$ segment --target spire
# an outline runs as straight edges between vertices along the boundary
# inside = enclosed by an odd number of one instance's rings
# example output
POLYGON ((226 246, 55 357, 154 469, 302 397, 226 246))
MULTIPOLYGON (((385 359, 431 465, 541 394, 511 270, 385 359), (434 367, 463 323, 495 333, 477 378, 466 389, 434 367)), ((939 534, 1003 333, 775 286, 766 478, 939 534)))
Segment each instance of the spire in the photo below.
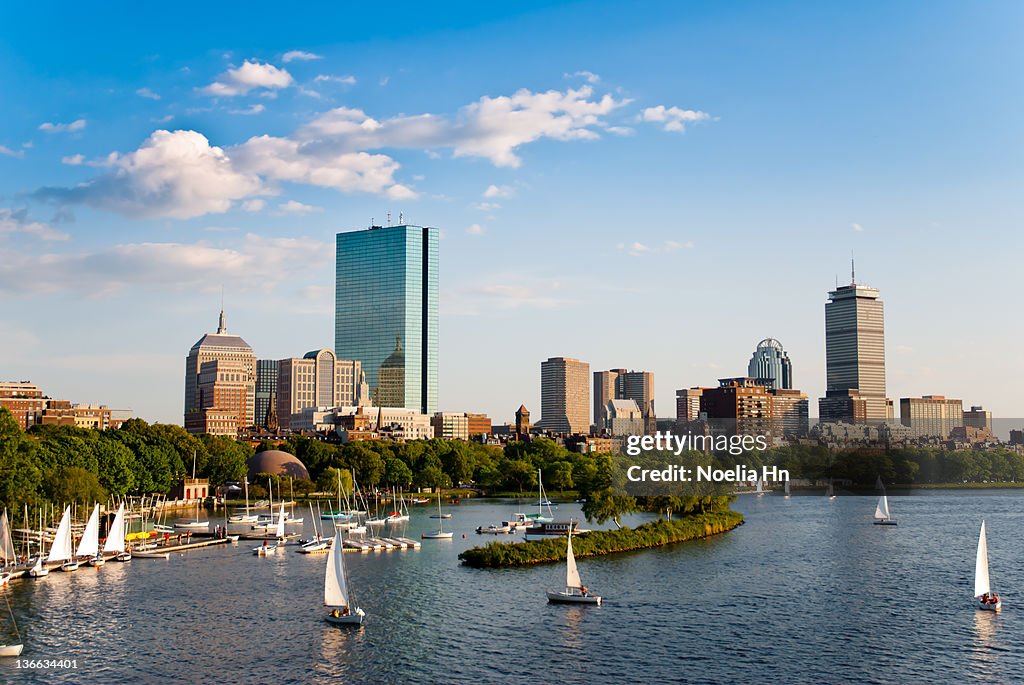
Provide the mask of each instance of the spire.
POLYGON ((854 256, 851 250, 851 285, 856 285, 855 274, 855 267, 854 256))
POLYGON ((217 334, 223 334, 227 333, 226 325, 225 320, 225 313, 222 305, 220 313, 217 334))

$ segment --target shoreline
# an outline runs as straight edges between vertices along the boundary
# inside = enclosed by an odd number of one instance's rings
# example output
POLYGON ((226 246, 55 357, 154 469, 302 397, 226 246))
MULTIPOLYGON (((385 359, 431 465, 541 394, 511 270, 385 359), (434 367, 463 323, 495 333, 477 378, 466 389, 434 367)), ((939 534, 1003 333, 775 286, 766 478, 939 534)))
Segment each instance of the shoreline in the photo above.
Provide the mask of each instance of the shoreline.
MULTIPOLYGON (((730 531, 743 524, 744 518, 741 513, 730 510, 724 512, 699 514, 672 520, 658 519, 633 528, 591 531, 574 536, 574 555, 577 559, 653 549, 679 543, 704 539, 730 531)), ((551 539, 509 543, 495 541, 463 551, 459 556, 462 565, 474 568, 513 568, 564 561, 566 557, 565 537, 558 536, 551 539)))

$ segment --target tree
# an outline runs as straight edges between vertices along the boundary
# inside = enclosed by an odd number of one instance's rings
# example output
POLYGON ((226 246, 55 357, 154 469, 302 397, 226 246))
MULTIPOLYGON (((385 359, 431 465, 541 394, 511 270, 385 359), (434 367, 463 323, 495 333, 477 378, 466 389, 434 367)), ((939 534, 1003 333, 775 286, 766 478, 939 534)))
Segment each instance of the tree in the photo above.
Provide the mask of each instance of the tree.
POLYGON ((384 480, 386 483, 400 487, 407 487, 413 481, 413 475, 411 470, 405 462, 395 457, 389 457, 385 463, 384 480))
POLYGON ((551 489, 558 491, 563 491, 572 489, 574 485, 573 480, 573 466, 571 462, 567 461, 558 461, 549 466, 545 474, 545 478, 551 489))
POLYGON ((202 440, 208 454, 204 472, 209 479, 210 485, 215 487, 228 482, 240 482, 247 474, 247 461, 253 454, 252 448, 247 445, 229 437, 203 435, 202 440))
POLYGON ((97 442, 94 448, 97 458, 99 478, 100 484, 111 494, 117 497, 121 497, 135 490, 136 484, 134 468, 135 456, 123 443, 113 439, 102 439, 97 442))
POLYGON ((58 471, 47 483, 48 494, 51 501, 64 503, 79 502, 86 504, 105 501, 108 493, 102 487, 96 474, 76 466, 69 466, 58 471))

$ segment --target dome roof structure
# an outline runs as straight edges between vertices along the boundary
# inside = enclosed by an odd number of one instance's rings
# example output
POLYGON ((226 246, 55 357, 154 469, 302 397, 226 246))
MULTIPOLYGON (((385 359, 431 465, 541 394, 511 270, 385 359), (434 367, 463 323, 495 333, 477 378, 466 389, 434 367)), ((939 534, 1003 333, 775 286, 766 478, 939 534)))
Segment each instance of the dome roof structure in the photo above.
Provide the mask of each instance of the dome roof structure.
POLYGON ((257 474, 268 473, 283 476, 289 476, 296 479, 309 479, 309 474, 307 468, 298 458, 291 454, 280 450, 268 450, 258 452, 248 459, 247 464, 249 481, 253 481, 257 474))

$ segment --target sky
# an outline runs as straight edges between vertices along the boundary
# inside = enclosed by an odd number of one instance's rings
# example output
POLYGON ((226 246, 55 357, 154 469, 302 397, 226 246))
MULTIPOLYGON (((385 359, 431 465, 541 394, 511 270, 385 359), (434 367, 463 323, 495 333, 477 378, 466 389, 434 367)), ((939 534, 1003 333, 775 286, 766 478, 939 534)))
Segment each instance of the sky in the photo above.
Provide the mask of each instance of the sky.
POLYGON ((824 394, 824 306, 829 288, 848 281, 852 253, 859 281, 879 288, 885 304, 888 396, 940 394, 983 405, 1000 417, 1023 416, 1024 324, 1020 305, 1024 161, 1023 5, 1016 2, 738 2, 392 3, 382 5, 229 3, 2 5, 0 16, 0 380, 32 380, 53 397, 130 409, 147 421, 182 422, 184 359, 193 342, 215 329, 223 291, 229 331, 241 335, 261 358, 286 358, 333 345, 334 234, 388 221, 440 227, 440 407, 447 411, 483 411, 504 423, 522 402, 539 417, 540 362, 551 356, 576 356, 596 370, 622 367, 655 372, 657 415, 674 417, 674 390, 743 374, 760 339, 780 339, 793 361, 795 385, 814 399, 824 394))

